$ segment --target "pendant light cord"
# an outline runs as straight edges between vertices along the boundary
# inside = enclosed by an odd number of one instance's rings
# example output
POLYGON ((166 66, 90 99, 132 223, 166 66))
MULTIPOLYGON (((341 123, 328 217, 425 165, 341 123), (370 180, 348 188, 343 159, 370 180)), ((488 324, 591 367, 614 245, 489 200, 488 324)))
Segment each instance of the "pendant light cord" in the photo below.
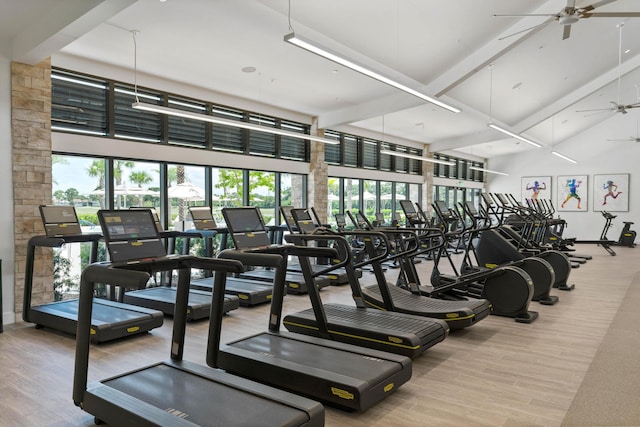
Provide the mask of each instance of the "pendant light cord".
POLYGON ((134 86, 135 102, 139 102, 138 92, 137 81, 137 47, 136 34, 140 31, 136 30, 131 30, 134 48, 134 86))
POLYGON ((489 121, 491 124, 492 120, 492 104, 493 84, 493 64, 489 64, 490 78, 490 84, 489 105, 489 121))

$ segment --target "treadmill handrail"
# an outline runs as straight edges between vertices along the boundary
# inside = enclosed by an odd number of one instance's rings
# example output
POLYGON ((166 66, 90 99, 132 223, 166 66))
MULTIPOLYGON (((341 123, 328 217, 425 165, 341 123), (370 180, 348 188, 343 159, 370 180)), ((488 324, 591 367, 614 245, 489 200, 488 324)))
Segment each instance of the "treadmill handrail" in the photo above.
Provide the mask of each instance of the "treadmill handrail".
MULTIPOLYGON (((91 322, 94 288, 97 280, 101 283, 117 286, 145 283, 151 277, 147 271, 140 271, 141 265, 137 264, 128 265, 122 264, 115 266, 109 262, 92 264, 85 268, 81 275, 76 337, 76 348, 74 369, 73 398, 75 404, 81 407, 87 387, 91 330, 91 322)), ((175 307, 171 351, 171 358, 175 360, 181 360, 183 348, 186 325, 190 272, 190 267, 231 272, 243 272, 243 266, 239 261, 189 256, 184 256, 179 258, 160 259, 151 265, 155 271, 179 269, 179 277, 175 307)), ((213 300, 218 305, 222 306, 226 274, 216 274, 216 285, 212 298, 217 298, 221 301, 213 300)), ((213 357, 219 348, 219 329, 218 340, 213 357)), ((222 312, 216 314, 221 318, 222 312)))

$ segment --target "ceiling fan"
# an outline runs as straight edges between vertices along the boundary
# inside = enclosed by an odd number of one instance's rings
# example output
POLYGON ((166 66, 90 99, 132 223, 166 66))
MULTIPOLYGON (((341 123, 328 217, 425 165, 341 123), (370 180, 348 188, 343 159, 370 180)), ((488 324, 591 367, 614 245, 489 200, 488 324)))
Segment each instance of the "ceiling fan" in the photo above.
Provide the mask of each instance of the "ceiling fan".
MULTIPOLYGON (((613 101, 610 101, 611 107, 607 108, 586 110, 578 110, 575 112, 597 112, 612 111, 615 113, 627 114, 629 109, 636 108, 640 107, 640 102, 637 102, 630 104, 620 104, 621 80, 622 44, 622 29, 625 23, 621 23, 616 26, 619 28, 618 65, 617 90, 618 95, 617 102, 613 101)), ((636 101, 638 101, 640 98, 636 97, 636 101)))
MULTIPOLYGON (((636 112, 637 119, 636 126, 637 127, 636 132, 637 137, 629 137, 625 139, 608 139, 608 141, 617 142, 631 142, 640 143, 640 112, 636 112)), ((637 99, 640 100, 640 84, 636 84, 637 99)))
POLYGON ((564 40, 570 38, 571 29, 571 25, 577 23, 579 20, 594 17, 605 17, 609 18, 614 17, 618 18, 635 17, 640 17, 640 12, 594 12, 594 10, 600 7, 613 2, 617 0, 602 0, 584 7, 575 7, 576 0, 567 0, 567 4, 560 12, 553 14, 533 14, 511 15, 503 15, 495 14, 494 17, 518 17, 541 16, 546 16, 552 18, 538 25, 500 38, 502 40, 510 37, 548 24, 555 21, 564 27, 562 39, 564 40))

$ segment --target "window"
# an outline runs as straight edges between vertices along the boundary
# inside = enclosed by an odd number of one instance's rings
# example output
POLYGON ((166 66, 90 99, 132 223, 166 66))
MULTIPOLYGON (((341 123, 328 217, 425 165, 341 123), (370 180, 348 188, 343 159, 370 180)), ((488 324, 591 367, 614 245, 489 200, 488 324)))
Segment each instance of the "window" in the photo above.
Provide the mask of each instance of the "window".
POLYGON ((379 151, 377 142, 369 139, 364 138, 363 141, 363 167, 373 169, 378 169, 378 153, 379 151))
MULTIPOLYGON (((171 144, 178 144, 205 148, 207 145, 207 123, 202 121, 180 117, 168 116, 168 142, 171 144)), ((207 107, 205 103, 180 98, 170 97, 168 101, 169 107, 200 114, 207 114, 207 107)))
POLYGON ((107 108, 108 86, 106 81, 86 77, 71 73, 55 70, 51 74, 52 82, 52 104, 51 109, 52 129, 62 131, 74 132, 104 136, 108 134, 107 117, 107 108))
MULTIPOLYGON (((258 131, 250 130, 248 131, 249 137, 249 154, 262 156, 275 157, 276 153, 276 135, 258 131)), ((272 128, 277 128, 274 118, 265 117, 252 114, 249 117, 249 123, 257 125, 272 128)))
POLYGON ((343 157, 343 162, 344 166, 350 166, 355 167, 359 166, 358 159, 358 141, 356 137, 351 135, 345 135, 343 139, 343 148, 344 152, 343 157))
MULTIPOLYGON (((116 84, 114 90, 114 136, 118 138, 132 139, 149 142, 161 142, 163 137, 163 132, 162 115, 156 113, 138 110, 134 110, 131 106, 136 100, 136 92, 133 87, 120 84, 116 84)), ((137 94, 137 98, 146 103, 158 105, 162 105, 162 98, 160 94, 138 89, 137 94)))
MULTIPOLYGON (((325 162, 329 164, 339 165, 341 161, 341 157, 340 152, 341 144, 325 144, 325 162)), ((324 132, 324 137, 330 139, 334 139, 337 141, 341 141, 341 134, 333 131, 328 130, 324 132)))

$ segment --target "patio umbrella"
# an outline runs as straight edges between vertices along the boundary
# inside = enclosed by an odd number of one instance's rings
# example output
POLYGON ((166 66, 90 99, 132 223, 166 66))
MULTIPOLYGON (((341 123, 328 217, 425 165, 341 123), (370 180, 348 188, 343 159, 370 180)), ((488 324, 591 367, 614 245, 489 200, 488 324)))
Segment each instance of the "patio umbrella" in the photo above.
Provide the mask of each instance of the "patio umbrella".
POLYGON ((168 188, 168 198, 177 198, 182 199, 188 201, 201 201, 205 199, 205 192, 202 188, 198 187, 193 184, 189 182, 177 184, 168 188))

